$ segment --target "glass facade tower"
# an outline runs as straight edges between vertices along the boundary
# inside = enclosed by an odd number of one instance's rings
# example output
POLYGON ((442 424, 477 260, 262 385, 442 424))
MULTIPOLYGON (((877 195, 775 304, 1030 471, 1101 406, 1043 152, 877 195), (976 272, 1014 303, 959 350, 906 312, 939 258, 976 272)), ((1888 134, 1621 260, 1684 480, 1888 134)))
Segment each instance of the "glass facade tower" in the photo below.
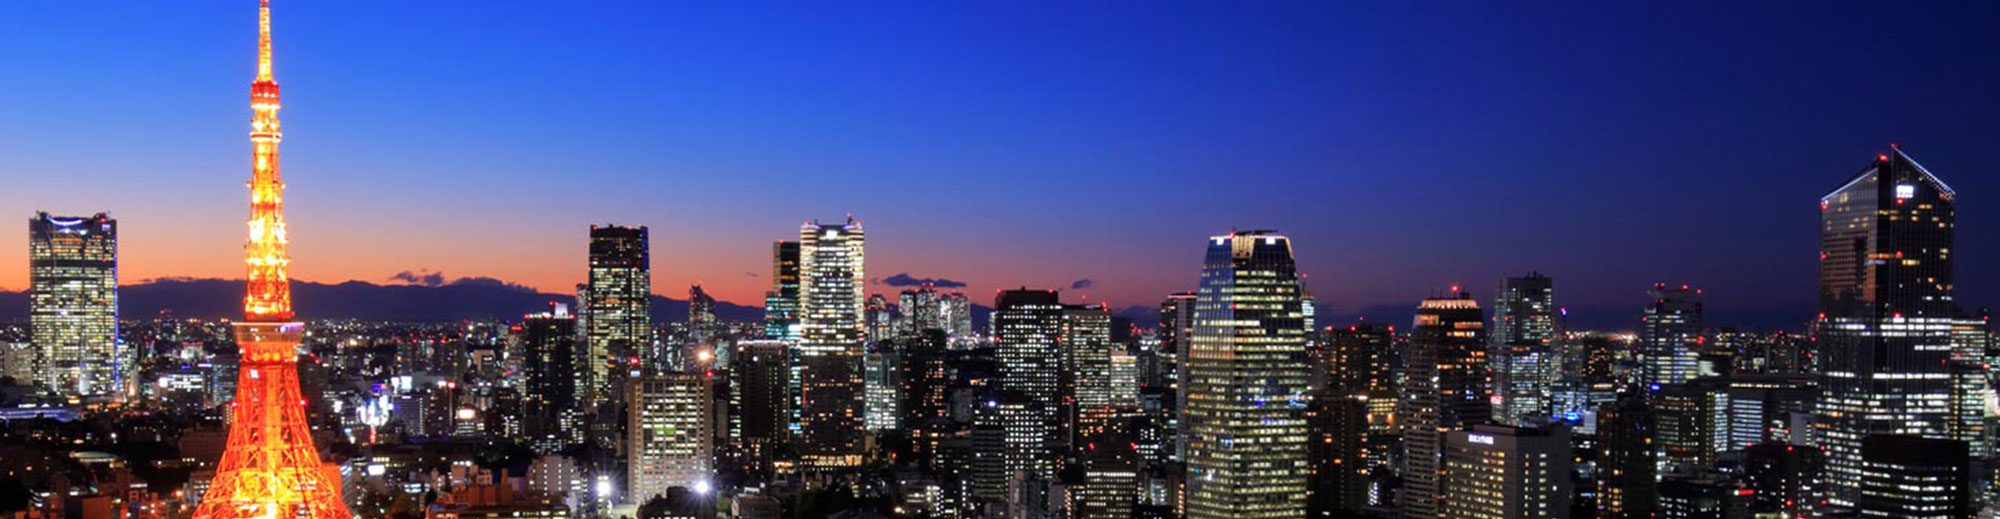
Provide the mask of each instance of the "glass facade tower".
POLYGON ((1952 375, 1950 369, 1953 322, 1959 312, 1953 300, 1953 242, 1955 222, 1955 191, 1901 150, 1894 147, 1821 199, 1820 317, 1814 326, 1822 364, 1817 434, 1825 453, 1822 485, 1828 506, 1852 509, 1864 482, 1863 440, 1870 435, 1892 434, 1945 438, 1951 416, 1952 375))
POLYGON ((1288 238, 1271 231, 1247 231, 1210 238, 1195 304, 1193 332, 1187 354, 1187 440, 1186 515, 1190 518, 1296 518, 1305 516, 1307 426, 1304 411, 1308 401, 1309 372, 1306 319, 1299 277, 1288 238))
POLYGON ((42 211, 29 221, 29 245, 31 345, 40 352, 36 371, 42 378, 42 385, 58 395, 83 398, 94 397, 120 398, 131 390, 135 355, 117 339, 117 221, 102 213, 89 217, 60 217, 42 211))

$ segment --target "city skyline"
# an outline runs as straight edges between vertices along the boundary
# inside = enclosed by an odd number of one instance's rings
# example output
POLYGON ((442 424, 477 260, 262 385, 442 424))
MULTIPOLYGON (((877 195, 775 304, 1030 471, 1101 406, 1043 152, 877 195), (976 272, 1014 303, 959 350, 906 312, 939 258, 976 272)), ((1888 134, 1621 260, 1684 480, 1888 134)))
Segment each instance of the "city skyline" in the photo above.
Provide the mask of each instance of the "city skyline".
MULTIPOLYGON (((1471 13, 1423 19, 1402 7, 1357 7, 1382 25, 1349 42, 1329 8, 1298 5, 1217 13, 1200 6, 1164 5, 1122 27, 1097 26, 1126 13, 1112 6, 1018 6, 984 17, 887 5, 885 22, 833 8, 779 19, 801 35, 756 44, 748 14, 701 6, 626 5, 581 12, 532 13, 522 6, 497 6, 475 18, 498 28, 542 28, 497 41, 460 27, 407 30, 456 9, 425 4, 389 11, 305 4, 279 14, 281 73, 311 87, 289 93, 288 119, 312 130, 288 142, 288 161, 309 188, 289 201, 301 218, 299 280, 388 282, 399 272, 492 277, 559 294, 584 278, 582 229, 595 222, 654 228, 656 294, 701 282, 720 300, 757 307, 769 285, 768 247, 798 221, 851 214, 873 226, 870 293, 902 290, 874 283, 897 274, 962 281, 981 305, 987 290, 1025 285, 1054 288, 1120 307, 1153 305, 1162 294, 1193 289, 1199 261, 1184 244, 1228 229, 1274 227, 1300 239, 1299 264, 1316 299, 1348 314, 1415 301, 1434 287, 1461 284, 1486 301, 1502 277, 1538 269, 1562 280, 1560 306, 1638 309, 1651 282, 1689 282, 1708 290, 1713 313, 1771 310, 1808 319, 1812 301, 1810 200, 1894 140, 1970 193, 1993 192, 1978 137, 1997 106, 1974 93, 1993 79, 1976 35, 1949 9, 1865 13, 1938 28, 1930 37, 1843 44, 1834 29, 1865 12, 1854 4, 1805 15, 1765 6, 1720 23, 1677 12, 1656 21, 1612 8, 1568 14, 1533 8, 1494 14, 1518 23, 1426 44, 1396 31, 1472 24, 1471 13), (1261 205, 1203 198, 1193 186, 1220 175, 1300 186, 1261 205), (1575 58, 1621 107, 1565 97, 1593 92, 1555 83, 1569 64, 1519 71, 1505 64, 1548 56, 1575 58), (511 208, 580 205, 564 178, 632 184, 635 189, 599 190, 604 203, 554 220, 511 208), (519 81, 520 70, 552 75, 549 63, 511 56, 542 57, 574 67, 585 101, 519 81), (1605 49, 1579 50, 1528 33, 1588 16, 1605 49), (1670 22, 1691 22, 1720 36, 1666 52, 1617 32, 1676 36, 1670 22), (676 19, 720 24, 704 37, 654 35, 645 23, 676 19), (606 75, 654 51, 673 55, 674 71, 606 75), (1497 217, 1541 226, 1548 232, 1525 237, 1464 224, 1497 217), (457 59, 433 68, 385 52, 397 46, 431 49, 457 59), (644 101, 603 127, 579 115, 620 99, 644 101), (1676 83, 1686 94, 1633 84, 1669 70, 1707 78, 1676 83), (788 97, 761 85, 824 76, 838 81, 788 97), (1504 124, 1530 114, 1547 118, 1545 136, 1506 135, 1504 124), (999 63, 1006 72, 946 70, 932 83, 917 73, 965 61, 999 63), (1390 81, 1370 72, 1407 61, 1441 70, 1390 81), (942 16, 934 25, 869 34, 868 27, 918 15, 942 16), (929 52, 886 52, 905 39, 937 37, 945 44, 929 52), (985 83, 1033 76, 1025 94, 991 93, 985 83), (1746 29, 1768 21, 1798 41, 1773 42, 1746 29), (833 75, 815 61, 866 65, 857 76, 833 75), (751 64, 706 55, 751 44, 751 64), (1003 113, 1053 100, 1045 120, 1003 113), (1190 34, 1155 51, 1140 44, 1166 32, 1190 34), (1390 138, 1325 128, 1386 125, 1390 138), (997 29, 1019 25, 1018 42, 990 45, 997 29), (812 178, 878 172, 834 188, 812 178), (1858 63, 1881 72, 1821 82, 1858 63), (1759 123, 1765 119, 1828 122, 1812 129, 1759 123), (1582 135, 1623 121, 1649 129, 1582 135), (511 116, 468 112, 504 100, 511 116), (1168 120, 1211 129, 1142 129, 1168 120), (1941 77, 1920 87, 1883 77, 1941 77), (1546 196, 1577 202, 1554 208, 1530 202, 1546 196), (1073 14, 1072 23, 1037 21, 1046 14, 1073 14), (380 38, 350 43, 341 28, 380 38), (1639 63, 1670 58, 1678 64, 1656 70, 1639 63), (1729 77, 1761 86, 1732 92, 1729 77), (1464 99, 1482 87, 1495 103, 1464 99), (1812 83, 1813 93, 1770 84, 1812 83), (978 29, 955 39, 931 32, 978 29), (1104 63, 1118 74, 1082 73, 1104 63), (668 85, 666 101, 644 91, 668 85), (1276 23, 1267 35, 1245 28, 1276 23)), ((0 101, 23 109, 0 132, 0 167, 21 173, 0 206, 21 215, 109 213, 121 220, 121 278, 235 277, 240 203, 240 93, 222 84, 246 70, 242 13, 217 6, 14 5, 24 23, 0 42, 60 41, 18 63, 31 73, 0 79, 0 101), (61 153, 85 142, 77 122, 116 115, 122 124, 86 128, 119 144, 119 153, 61 153), (61 190, 68 175, 93 175, 129 189, 61 190), (159 40, 135 52, 132 38, 159 40), (50 16, 82 22, 32 24, 50 16)), ((1999 272, 1973 261, 1958 276, 1966 306, 1988 305, 1999 272)), ((25 289, 25 257, 0 254, 0 290, 25 289)), ((1974 205, 1959 217, 1975 235, 2000 219, 1974 205)), ((1965 240, 1964 255, 2000 254, 1990 240, 1965 240)))
MULTIPOLYGON (((1408 48, 1317 54, 1346 40, 1329 14, 1381 14, 1397 8, 1282 3, 1218 11, 1205 4, 1062 6, 1073 17, 1017 16, 1056 8, 1017 3, 965 18, 956 5, 858 5, 850 24, 780 9, 755 48, 726 48, 746 75, 799 72, 758 58, 859 52, 856 41, 785 47, 915 13, 927 25, 854 33, 868 43, 951 28, 865 62, 907 64, 967 50, 1022 52, 1016 71, 1064 54, 1072 65, 1104 61, 1074 77, 1025 74, 1006 91, 956 99, 943 90, 899 98, 908 114, 840 103, 878 125, 959 129, 999 147, 1050 138, 988 163, 939 146, 917 170, 844 171, 832 161, 756 175, 629 176, 630 161, 704 139, 725 155, 734 127, 649 140, 674 106, 730 114, 786 107, 709 105, 668 88, 631 99, 620 89, 715 65, 677 52, 670 23, 630 25, 633 14, 717 14, 698 4, 604 4, 512 25, 516 5, 416 13, 463 15, 423 26, 437 42, 470 37, 497 51, 523 27, 551 43, 505 65, 553 85, 537 55, 582 71, 642 54, 643 70, 603 77, 573 107, 620 98, 611 111, 541 120, 546 146, 508 146, 446 133, 413 142, 426 150, 475 143, 507 161, 453 185, 450 167, 377 178, 361 193, 338 184, 396 172, 280 169, 283 137, 355 130, 336 116, 282 129, 280 90, 368 95, 322 75, 291 83, 271 0, 257 0, 247 152, 240 281, 226 275, 124 284, 130 241, 160 216, 38 210, 27 223, 29 292, 0 292, 0 320, 25 298, 27 322, 0 321, 0 519, 874 519, 1972 519, 2000 517, 2000 336, 1960 265, 1990 264, 1978 224, 1985 170, 1948 151, 1983 135, 1948 123, 1937 171, 1895 141, 1819 193, 1813 233, 1780 230, 1803 182, 1776 168, 1734 172, 1838 132, 1788 132, 1663 173, 1625 153, 1674 140, 1668 127, 1639 142, 1573 125, 1559 109, 1488 134, 1449 113, 1452 98, 1413 103, 1466 126, 1413 132, 1441 139, 1423 154, 1380 144, 1397 126, 1372 127, 1350 145, 1311 145, 1348 99, 1286 107, 1285 94, 1352 93, 1316 83, 1362 71, 1287 68, 1295 61, 1414 52, 1408 48), (567 243, 521 227, 494 241, 485 234, 524 213, 553 228, 587 212, 582 281, 551 288, 426 268, 332 285, 295 281, 292 258, 327 258, 329 275, 446 251, 493 265, 538 265, 567 243), (1192 165, 1164 174, 1065 136, 1115 128, 1113 99, 1140 104, 1179 96, 1186 112, 1146 114, 1189 131, 1124 134, 1125 152, 1196 134, 1208 145, 1139 154, 1150 160, 1265 152, 1255 160, 1192 165), (1090 87, 1206 63, 1234 73, 1108 95, 1085 111, 1038 103, 1032 113, 1094 123, 1002 141, 1020 122, 953 119, 950 110, 1036 104, 1039 85, 1084 104, 1090 87), (1437 167, 1493 160, 1454 152, 1511 141, 1580 144, 1573 153, 1524 154, 1546 170, 1459 175, 1437 167), (763 308, 728 301, 734 283, 683 280, 745 235, 769 246, 726 263, 762 283, 763 308), (1792 271, 1817 272, 1817 306, 1784 327, 1711 308, 1786 301, 1792 271), (891 216, 872 233, 855 214, 801 220, 796 234, 768 240, 763 213, 818 213, 835 204, 891 216), (1166 26, 1208 28, 1147 49, 1162 62, 1116 60, 1115 44, 1166 26), (1120 165, 1102 176, 978 169, 1090 156, 1120 165), (294 234, 287 212, 294 193, 326 193, 347 210, 291 215, 337 231, 294 234), (560 157, 592 130, 612 149, 539 173, 529 157, 560 157), (1818 235, 1816 262, 1757 267, 1796 236, 1818 235), (1199 268, 1154 277, 1211 222, 1199 268), (559 49, 617 40, 620 27, 646 28, 636 45, 575 57, 559 49), (1619 163, 1624 184, 1592 184, 1574 172, 1619 163), (605 25, 579 42, 557 35, 571 16, 605 25), (870 246, 902 229, 919 250, 870 246), (1641 305, 1627 291, 1633 275, 1654 277, 1641 305), (965 257, 992 267, 953 280, 965 257), (1539 221, 1565 212, 1590 216, 1561 226, 1539 221), (1119 244, 1173 238, 1157 251, 1119 244), (1311 268, 1328 268, 1332 283, 1311 284, 1311 268)), ((1703 102, 1677 110, 1707 138, 1730 135, 1735 99, 1703 97, 1700 86, 1745 79, 1773 93, 1787 80, 1716 75, 1564 99, 1562 90, 1637 71, 1619 49, 1690 12, 1529 9, 1590 24, 1524 28, 1415 38, 1425 52, 1489 52, 1467 43, 1499 34, 1502 58, 1523 38, 1562 43, 1570 57, 1615 56, 1617 63, 1539 59, 1435 90, 1485 94, 1468 105, 1501 114, 1531 105, 1510 91, 1574 66, 1601 73, 1536 91, 1543 107, 1585 106, 1646 90, 1703 102)), ((460 121, 450 90, 409 82, 445 110, 410 110, 361 131, 379 143, 438 120, 485 132, 481 117, 517 117, 541 104, 515 90, 469 90, 508 101, 460 121)), ((203 199, 105 174, 59 191, 118 199, 128 189, 176 204, 173 248, 198 245, 203 199)), ((1748 10, 1727 17, 1771 45, 1736 53, 1734 64, 1682 63, 1648 71, 1816 62, 1772 50, 1823 43, 1748 10)), ((1934 76, 1903 80, 1896 62, 1850 83, 1803 82, 1828 99, 1880 84, 1933 94, 1921 105, 1979 115, 1983 100, 1941 100, 1934 76)), ((807 139, 846 152, 922 142, 856 128, 807 139)), ((315 23, 351 26, 347 50, 385 43, 362 22, 307 9, 315 23)), ((808 97, 887 69, 831 68, 837 76, 786 88, 808 97)), ((444 47, 425 66, 471 72, 497 64, 444 47)), ((1481 74, 1391 60, 1392 71, 1437 79, 1481 74)), ((772 142, 755 159, 813 159, 814 148, 772 142)), ((949 73, 910 76, 942 85, 986 73, 957 60, 949 73)), ((1436 30, 1482 8, 1443 11, 1411 10, 1436 30)), ((1688 59, 1729 36, 1661 44, 1688 59)), ((359 140, 327 162, 382 159, 359 140)), ((1746 112, 1807 125, 1813 118, 1758 104, 1746 112)), ((401 60, 379 59, 344 77, 382 77, 401 60)), ((1391 47, 1407 35, 1388 29, 1357 40, 1391 47)), ((1818 14, 1803 29, 1838 27, 1837 15, 1818 14)))

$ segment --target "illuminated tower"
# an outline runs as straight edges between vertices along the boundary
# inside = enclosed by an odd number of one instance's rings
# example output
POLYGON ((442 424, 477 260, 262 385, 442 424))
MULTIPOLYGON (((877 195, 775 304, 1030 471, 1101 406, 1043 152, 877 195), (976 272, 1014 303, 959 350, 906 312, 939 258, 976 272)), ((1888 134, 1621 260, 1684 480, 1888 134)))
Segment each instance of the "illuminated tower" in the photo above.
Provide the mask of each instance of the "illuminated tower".
POLYGON ((1470 294, 1453 288, 1453 295, 1423 299, 1418 308, 1406 358, 1408 384, 1404 389, 1395 421, 1404 428, 1402 514, 1403 519, 1433 519, 1444 517, 1442 481, 1447 434, 1488 421, 1491 415, 1484 314, 1470 294))
POLYGON ((864 386, 862 369, 864 332, 864 232, 861 224, 850 219, 841 224, 806 223, 801 227, 800 254, 801 289, 800 352, 801 417, 802 451, 807 466, 815 468, 858 467, 863 455, 864 386))
POLYGON ((62 396, 119 399, 129 392, 134 356, 117 338, 117 222, 101 212, 93 217, 58 217, 42 211, 29 221, 30 309, 32 347, 39 352, 39 365, 32 368, 46 388, 62 396))
POLYGON ((1309 375, 1304 302, 1289 238, 1270 231, 1247 231, 1212 237, 1208 243, 1199 292, 1195 299, 1193 331, 1187 350, 1187 440, 1186 515, 1189 519, 1256 518, 1304 518, 1308 433, 1304 410, 1308 402, 1309 375))
MULTIPOLYGON (((1872 470, 1867 463, 1867 436, 1890 434, 1946 438, 1951 420, 1953 327, 1960 313, 1952 297, 1956 191, 1901 150, 1893 147, 1821 200, 1820 314, 1815 333, 1822 367, 1816 429, 1825 457, 1820 488, 1829 507, 1850 509, 1866 496, 1872 470)), ((1827 516, 1838 510, 1821 510, 1827 516)))
POLYGON ((1506 278, 1495 300, 1492 321, 1491 345, 1495 421, 1507 425, 1526 427, 1538 425, 1549 417, 1549 401, 1557 367, 1555 362, 1557 329, 1556 308, 1553 302, 1552 279, 1537 272, 1526 276, 1506 278))
POLYGON ((304 334, 302 323, 293 321, 286 267, 288 263, 277 150, 281 137, 276 113, 279 108, 279 88, 272 75, 269 5, 267 0, 260 4, 258 73, 252 88, 254 169, 251 184, 251 214, 247 252, 248 279, 244 321, 235 325, 234 332, 241 354, 236 398, 231 405, 231 426, 226 449, 211 485, 193 516, 200 519, 276 517, 347 519, 353 517, 342 501, 337 467, 321 463, 305 422, 306 402, 299 389, 296 350, 304 334))

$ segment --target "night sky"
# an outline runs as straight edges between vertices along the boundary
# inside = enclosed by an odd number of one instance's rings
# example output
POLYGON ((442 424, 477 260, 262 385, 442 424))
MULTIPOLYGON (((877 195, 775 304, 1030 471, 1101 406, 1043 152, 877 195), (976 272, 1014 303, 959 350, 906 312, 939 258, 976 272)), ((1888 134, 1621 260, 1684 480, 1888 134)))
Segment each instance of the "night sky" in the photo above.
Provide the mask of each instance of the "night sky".
MULTIPOLYGON (((1412 300, 1463 283, 1486 301, 1502 276, 1539 270, 1556 278, 1559 299, 1583 325, 1631 326, 1654 281, 1704 287, 1715 324, 1789 325, 1808 318, 1815 292, 1817 201, 1894 141, 1960 191, 1959 299, 1989 305, 2000 295, 2000 152, 2000 5, 1992 2, 1773 3, 1259 2, 800 2, 796 3, 276 1, 274 23, 295 278, 387 282, 399 271, 493 277, 561 293, 582 279, 587 225, 611 221, 652 227, 655 291, 679 297, 696 281, 724 300, 758 304, 769 281, 769 241, 795 237, 801 221, 855 215, 869 230, 869 276, 958 279, 981 302, 1000 286, 1062 287, 1068 299, 1143 306, 1196 284, 1206 235, 1269 227, 1291 234, 1310 287, 1334 314, 1400 315, 1412 300)), ((121 220, 124 281, 166 276, 239 277, 249 160, 247 99, 255 58, 255 2, 4 2, 0 17, 0 214, 109 212, 121 220)), ((0 290, 27 285, 25 242, 0 257, 0 290)))

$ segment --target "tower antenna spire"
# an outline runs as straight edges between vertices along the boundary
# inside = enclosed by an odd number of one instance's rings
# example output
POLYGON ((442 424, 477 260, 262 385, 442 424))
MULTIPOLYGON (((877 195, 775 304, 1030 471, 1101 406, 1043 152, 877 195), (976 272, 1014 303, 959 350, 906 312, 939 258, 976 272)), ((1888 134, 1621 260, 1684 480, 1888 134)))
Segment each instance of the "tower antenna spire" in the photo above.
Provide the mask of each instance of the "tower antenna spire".
POLYGON ((259 48, 257 81, 273 81, 272 64, 272 52, 270 30, 271 25, 269 0, 260 0, 259 17, 259 48))

